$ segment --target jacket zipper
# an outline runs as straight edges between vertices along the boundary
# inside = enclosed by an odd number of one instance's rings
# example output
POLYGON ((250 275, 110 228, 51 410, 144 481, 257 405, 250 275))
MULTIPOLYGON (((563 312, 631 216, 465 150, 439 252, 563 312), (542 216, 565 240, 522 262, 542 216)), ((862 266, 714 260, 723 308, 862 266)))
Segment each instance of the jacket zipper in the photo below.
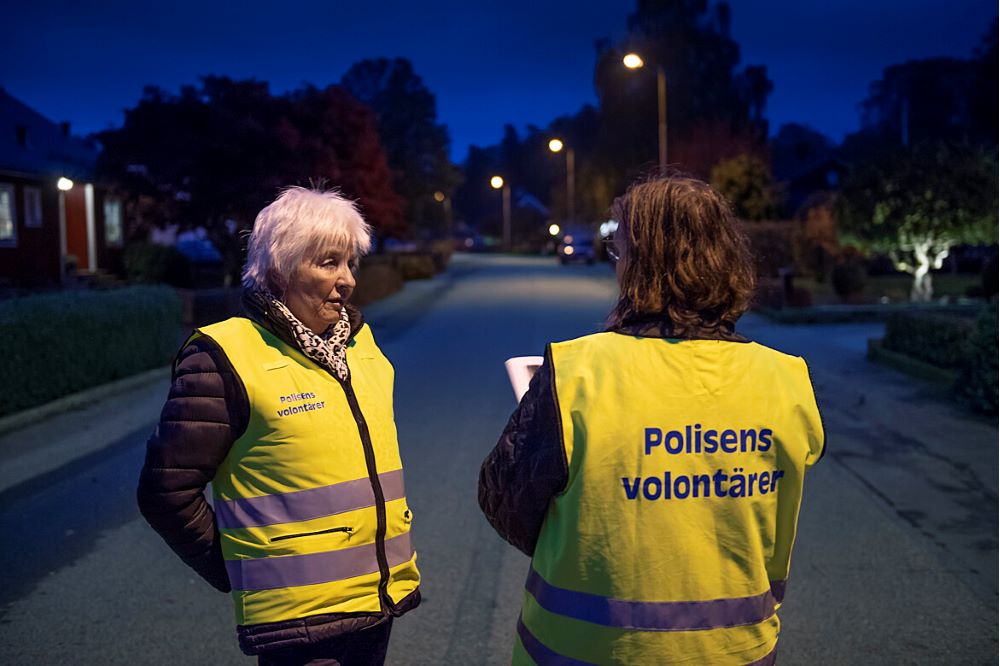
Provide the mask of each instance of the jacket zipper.
POLYGON ((387 524, 384 493, 378 475, 373 447, 365 418, 362 412, 352 385, 350 376, 341 383, 344 389, 348 403, 356 422, 364 450, 366 465, 376 502, 375 506, 377 519, 376 540, 376 556, 379 568, 380 576, 378 591, 380 602, 386 611, 390 614, 395 614, 395 605, 387 591, 389 575, 389 568, 385 548, 385 537, 387 529, 387 524))
POLYGON ((336 527, 328 529, 311 532, 291 534, 287 535, 276 536, 269 539, 269 542, 273 543, 278 541, 302 537, 313 536, 332 533, 343 532, 349 535, 353 533, 353 527, 345 526, 347 527, 336 527))

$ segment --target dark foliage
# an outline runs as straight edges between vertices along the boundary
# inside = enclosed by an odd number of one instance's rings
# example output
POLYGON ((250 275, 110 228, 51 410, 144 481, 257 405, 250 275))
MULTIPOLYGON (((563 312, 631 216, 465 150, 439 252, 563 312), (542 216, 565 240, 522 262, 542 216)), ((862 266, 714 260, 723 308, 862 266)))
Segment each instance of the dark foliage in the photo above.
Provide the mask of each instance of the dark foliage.
POLYGON ((981 312, 976 322, 975 333, 969 345, 969 355, 963 367, 962 372, 956 386, 956 391, 960 399, 973 410, 994 415, 998 413, 998 343, 998 309, 995 303, 981 312))
POLYGON ((975 328, 974 320, 968 318, 917 312, 892 314, 887 324, 883 344, 886 349, 904 354, 941 368, 954 370, 961 369, 966 363, 971 353, 970 344, 975 328))
POLYGON ((5 341, 4 382, 0 382, 0 416, 35 406, 90 387, 122 378, 169 363, 177 348, 181 312, 180 301, 173 289, 162 287, 132 287, 110 291, 61 292, 0 302, 0 336, 5 341))

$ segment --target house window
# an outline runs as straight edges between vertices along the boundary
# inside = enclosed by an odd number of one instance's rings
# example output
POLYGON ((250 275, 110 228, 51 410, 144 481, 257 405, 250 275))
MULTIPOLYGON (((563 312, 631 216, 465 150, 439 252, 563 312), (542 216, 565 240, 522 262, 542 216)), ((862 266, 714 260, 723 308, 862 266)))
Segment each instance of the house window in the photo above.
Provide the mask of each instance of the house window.
POLYGON ((24 187, 25 228, 39 228, 43 226, 41 189, 36 187, 24 187))
POLYGON ((121 211, 121 204, 120 200, 112 198, 105 198, 104 204, 105 241, 108 246, 117 247, 121 247, 123 240, 122 220, 121 211))
POLYGON ((15 213, 14 190, 13 184, 5 183, 0 183, 0 246, 16 246, 16 218, 15 213))

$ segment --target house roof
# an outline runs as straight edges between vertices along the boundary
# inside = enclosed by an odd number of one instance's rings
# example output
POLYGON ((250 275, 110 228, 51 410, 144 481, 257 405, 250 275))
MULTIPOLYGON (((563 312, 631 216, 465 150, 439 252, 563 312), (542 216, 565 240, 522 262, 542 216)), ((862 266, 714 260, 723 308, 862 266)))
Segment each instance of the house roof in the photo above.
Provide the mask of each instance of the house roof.
POLYGON ((58 124, 53 122, 11 95, 0 86, 0 171, 54 179, 62 176, 83 180, 92 180, 94 167, 99 151, 87 141, 71 135, 58 124))

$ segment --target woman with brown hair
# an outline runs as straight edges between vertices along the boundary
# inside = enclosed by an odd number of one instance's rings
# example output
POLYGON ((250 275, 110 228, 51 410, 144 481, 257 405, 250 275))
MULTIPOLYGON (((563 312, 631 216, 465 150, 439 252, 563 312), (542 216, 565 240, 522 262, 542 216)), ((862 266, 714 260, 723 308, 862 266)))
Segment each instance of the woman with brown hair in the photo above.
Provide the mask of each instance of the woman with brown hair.
POLYGON ((479 504, 499 534, 532 558, 513 654, 515 664, 665 664, 669 663, 774 664, 779 626, 776 612, 783 598, 805 473, 824 453, 823 432, 805 362, 749 341, 735 331, 736 322, 749 306, 754 287, 753 261, 746 240, 725 200, 708 185, 687 177, 666 177, 634 185, 612 207, 619 225, 609 254, 615 259, 620 293, 605 332, 547 346, 544 362, 480 472, 479 504))

